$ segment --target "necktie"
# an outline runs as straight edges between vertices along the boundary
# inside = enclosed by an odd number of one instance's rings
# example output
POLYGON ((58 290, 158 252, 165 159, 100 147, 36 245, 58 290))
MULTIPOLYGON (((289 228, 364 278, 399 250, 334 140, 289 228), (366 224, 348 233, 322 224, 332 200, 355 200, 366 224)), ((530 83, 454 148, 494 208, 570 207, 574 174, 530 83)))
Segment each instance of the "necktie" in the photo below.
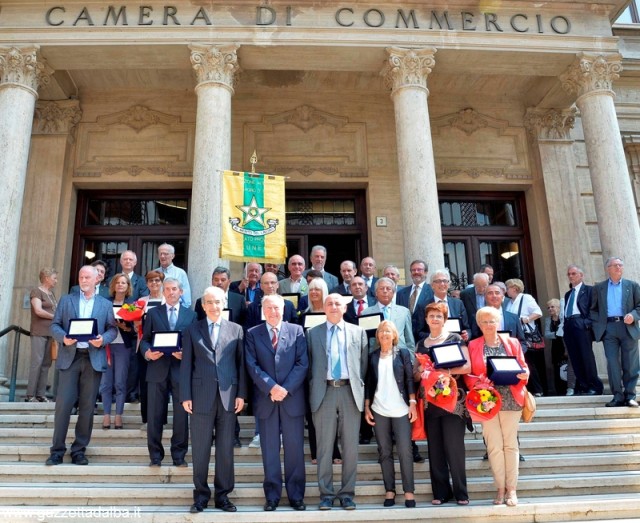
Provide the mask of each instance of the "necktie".
POLYGON ((213 323, 211 324, 210 325, 210 337, 212 345, 212 346, 215 350, 216 347, 218 335, 218 331, 216 331, 216 326, 217 328, 219 324, 213 323))
POLYGON ((170 307, 169 322, 170 330, 174 330, 176 326, 177 322, 177 318, 176 311, 175 307, 170 307))
POLYGON ((414 311, 415 305, 418 295, 419 291, 419 287, 416 285, 410 297, 409 304, 409 309, 412 313, 414 311))
POLYGON ((572 315, 573 315, 573 311, 575 300, 575 289, 574 287, 571 291, 565 315, 568 317, 572 315))
POLYGON ((277 329, 273 328, 271 329, 272 333, 272 337, 271 340, 274 351, 277 349, 278 340, 277 329))
POLYGON ((338 338, 338 328, 335 324, 331 329, 330 347, 331 353, 332 372, 332 376, 334 380, 339 380, 341 377, 341 367, 339 347, 338 338))
POLYGON ((388 320, 389 318, 389 308, 388 306, 384 306, 382 309, 383 315, 385 320, 388 320))
POLYGON ((358 300, 357 316, 360 316, 362 313, 365 307, 364 306, 364 300, 360 299, 361 300, 358 300))

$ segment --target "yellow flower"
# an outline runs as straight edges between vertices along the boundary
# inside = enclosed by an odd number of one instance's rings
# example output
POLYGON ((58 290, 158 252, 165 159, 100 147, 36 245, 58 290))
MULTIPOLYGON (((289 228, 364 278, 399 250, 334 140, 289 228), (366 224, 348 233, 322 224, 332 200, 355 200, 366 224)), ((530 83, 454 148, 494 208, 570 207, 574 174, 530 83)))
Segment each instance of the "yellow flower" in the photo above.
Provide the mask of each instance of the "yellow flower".
POLYGON ((487 390, 481 390, 480 389, 479 394, 480 397, 482 402, 489 400, 490 396, 491 398, 491 393, 487 390))

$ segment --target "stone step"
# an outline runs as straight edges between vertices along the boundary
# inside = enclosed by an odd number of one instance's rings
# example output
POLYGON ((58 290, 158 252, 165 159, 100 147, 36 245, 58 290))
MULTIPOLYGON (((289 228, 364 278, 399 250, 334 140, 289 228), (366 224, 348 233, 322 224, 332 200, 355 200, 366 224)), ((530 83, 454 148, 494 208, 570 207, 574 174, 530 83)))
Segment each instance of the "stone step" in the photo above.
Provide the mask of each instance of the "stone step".
MULTIPOLYGON (((87 452, 91 465, 87 467, 80 467, 71 465, 69 456, 62 466, 48 467, 44 465, 44 460, 37 463, 31 462, 0 462, 0 483, 74 482, 89 483, 112 483, 123 477, 132 483, 191 483, 192 468, 174 467, 170 459, 165 459, 163 466, 158 469, 148 467, 148 459, 143 463, 113 463, 97 460, 87 452)), ((620 472, 640 470, 640 451, 632 452, 581 453, 550 456, 529 454, 526 462, 520 464, 520 478, 534 476, 551 475, 558 470, 571 474, 590 474, 596 472, 620 472)), ((258 483, 263 480, 263 470, 260 460, 251 462, 235 462, 236 484, 258 483)), ((358 478, 362 481, 381 481, 380 467, 376 460, 359 459, 358 478)), ((489 463, 479 458, 467 458, 466 465, 468 478, 485 478, 490 475, 489 463)), ((414 478, 427 480, 429 476, 429 463, 416 464, 414 470, 414 478)), ((315 478, 316 466, 307 462, 306 473, 308 478, 315 478)), ((334 465, 334 475, 340 478, 341 466, 334 465)), ((397 480, 401 479, 399 465, 396 463, 397 480)), ((214 475, 214 465, 210 466, 210 474, 214 475)))
MULTIPOLYGON (((180 476, 173 477, 170 473, 168 483, 132 483, 128 482, 89 484, 81 482, 66 482, 0 483, 0 506, 22 504, 32 506, 45 505, 122 506, 125 499, 128 506, 144 506, 165 505, 188 506, 192 498, 192 484, 180 476)), ((534 500, 538 497, 607 494, 640 494, 640 472, 636 471, 620 472, 599 472, 588 474, 557 474, 524 476, 519 479, 518 488, 519 497, 523 500, 534 500)), ((246 506, 261 506, 264 498, 261 482, 238 484, 230 496, 235 504, 246 506)), ((384 488, 380 480, 372 481, 359 480, 356 487, 356 499, 362 503, 379 504, 384 496, 384 488)), ((488 475, 481 478, 469 478, 468 483, 469 495, 474 502, 491 499, 494 493, 493 481, 488 475)), ((419 478, 416 482, 416 497, 419 503, 423 504, 432 499, 429 480, 419 478)), ((318 500, 319 492, 313 477, 307 479, 306 500, 318 500)), ((80 467, 69 465, 58 466, 85 470, 92 467, 80 467)), ((637 501, 640 508, 640 495, 637 501)), ((161 467, 159 474, 164 474, 161 467)))
POLYGON ((474 501, 465 508, 450 504, 436 507, 419 502, 418 508, 409 510, 402 508, 402 497, 399 495, 399 507, 382 509, 380 499, 372 503, 359 502, 356 511, 345 511, 338 508, 321 512, 316 509, 316 501, 307 496, 308 509, 304 512, 294 511, 287 506, 286 498, 277 511, 270 513, 262 512, 262 503, 251 506, 239 506, 237 513, 226 513, 212 508, 195 515, 188 514, 188 504, 157 506, 136 506, 130 503, 102 507, 82 506, 77 502, 67 507, 52 505, 34 507, 12 506, 0 507, 0 518, 13 523, 30 523, 38 521, 53 521, 62 518, 73 518, 74 522, 119 521, 132 520, 141 523, 254 523, 295 523, 381 521, 387 523, 414 521, 428 521, 434 523, 547 523, 563 521, 601 523, 615 519, 617 523, 638 523, 636 516, 640 510, 640 500, 633 494, 560 497, 544 497, 533 500, 521 499, 518 507, 494 506, 488 500, 474 501))

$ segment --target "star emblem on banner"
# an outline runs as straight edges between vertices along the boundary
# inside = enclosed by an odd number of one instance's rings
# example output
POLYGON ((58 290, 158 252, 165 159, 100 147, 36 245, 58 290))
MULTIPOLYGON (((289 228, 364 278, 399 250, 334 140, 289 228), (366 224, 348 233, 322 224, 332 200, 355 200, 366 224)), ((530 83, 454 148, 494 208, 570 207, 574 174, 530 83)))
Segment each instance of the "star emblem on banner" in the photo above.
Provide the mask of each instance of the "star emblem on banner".
POLYGON ((243 219, 243 226, 245 226, 251 222, 255 221, 264 227, 265 225, 264 218, 264 214, 271 210, 271 208, 267 208, 259 207, 256 200, 255 196, 253 196, 249 205, 236 206, 236 208, 242 211, 244 216, 243 219))

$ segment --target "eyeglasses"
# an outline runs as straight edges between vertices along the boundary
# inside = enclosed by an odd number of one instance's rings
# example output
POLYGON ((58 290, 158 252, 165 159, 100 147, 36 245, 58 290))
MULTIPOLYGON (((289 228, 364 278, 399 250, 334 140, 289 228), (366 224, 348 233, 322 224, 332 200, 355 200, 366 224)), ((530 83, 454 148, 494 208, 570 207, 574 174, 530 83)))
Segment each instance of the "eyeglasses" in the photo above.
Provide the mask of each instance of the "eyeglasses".
POLYGON ((448 284, 449 282, 449 280, 445 279, 437 279, 432 281, 434 282, 432 283, 439 284, 448 284))
POLYGON ((607 265, 609 266, 607 267, 623 268, 624 266, 624 264, 618 263, 614 264, 607 265))
POLYGON ((155 278, 147 280, 147 283, 160 283, 163 281, 159 278, 155 278))
POLYGON ((497 325, 498 323, 498 321, 494 320, 487 320, 483 321, 478 322, 482 325, 497 325))

